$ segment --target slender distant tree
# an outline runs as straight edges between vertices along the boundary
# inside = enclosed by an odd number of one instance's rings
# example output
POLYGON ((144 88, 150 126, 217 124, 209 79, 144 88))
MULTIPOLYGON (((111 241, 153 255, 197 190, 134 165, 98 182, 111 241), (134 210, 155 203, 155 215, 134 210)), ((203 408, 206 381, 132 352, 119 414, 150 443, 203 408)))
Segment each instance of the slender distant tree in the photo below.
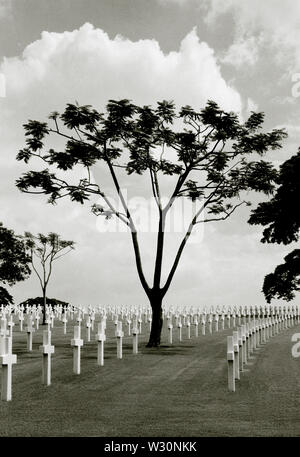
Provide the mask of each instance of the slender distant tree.
POLYGON ((17 186, 21 191, 29 193, 43 193, 49 196, 49 202, 53 203, 65 196, 82 204, 93 196, 102 199, 102 205, 93 204, 92 210, 96 215, 119 218, 130 230, 138 276, 152 308, 152 324, 148 346, 159 346, 162 324, 162 302, 171 284, 183 251, 196 224, 227 220, 239 206, 251 203, 243 197, 250 190, 269 194, 273 191, 277 173, 273 166, 260 158, 269 150, 280 148, 282 139, 287 135, 283 130, 276 129, 269 132, 260 131, 264 118, 263 113, 252 113, 246 122, 241 123, 237 115, 223 110, 212 100, 202 109, 196 112, 191 106, 184 106, 177 113, 173 102, 164 101, 158 102, 156 107, 146 106, 139 107, 126 100, 110 100, 106 107, 106 113, 100 113, 90 106, 68 105, 63 113, 54 112, 49 116, 53 124, 30 120, 25 125, 26 147, 18 152, 17 159, 27 162, 32 158, 39 159, 48 167, 56 166, 57 172, 46 168, 41 171, 29 171, 17 180, 17 186), (122 191, 121 180, 134 173, 149 178, 149 188, 156 202, 158 218, 157 233, 157 242, 152 285, 144 274, 136 225, 133 215, 122 191), (162 285, 162 267, 164 251, 166 220, 175 200, 186 197, 198 202, 199 207, 192 218, 175 255, 166 280, 162 285), (102 184, 95 183, 91 178, 91 167, 99 162, 103 162, 102 173, 108 172, 123 208, 120 212, 113 204, 111 195, 104 191, 102 184), (175 184, 165 204, 162 199, 161 184, 164 175, 172 176, 175 184), (64 143, 63 150, 45 150, 44 141, 50 135, 60 136, 64 143), (79 181, 70 180, 70 171, 76 168, 82 172, 79 181))
POLYGON ((71 251, 74 247, 74 242, 62 240, 58 234, 54 233, 50 233, 47 235, 39 234, 35 236, 28 232, 25 231, 24 238, 26 249, 30 258, 31 265, 39 280, 42 290, 43 300, 42 298, 43 314, 43 324, 45 324, 47 299, 47 288, 53 269, 53 263, 57 260, 71 251), (39 263, 39 267, 37 266, 37 262, 39 263))
MULTIPOLYGON (((269 201, 260 203, 256 209, 252 211, 249 221, 250 224, 262 225, 265 227, 261 241, 269 243, 287 244, 299 241, 300 217, 299 205, 300 197, 300 147, 298 153, 286 161, 281 166, 277 181, 278 187, 275 194, 269 201)), ((300 249, 295 249, 284 258, 285 263, 278 265, 273 273, 266 275, 263 285, 263 292, 269 304, 273 298, 280 298, 289 301, 296 297, 294 292, 299 291, 300 285, 300 249)))
MULTIPOLYGON (((22 281, 29 277, 31 271, 29 267, 30 260, 26 253, 24 245, 20 236, 15 235, 14 231, 4 227, 0 221, 0 284, 7 284, 11 286, 17 282, 22 281)), ((4 286, 0 286, 0 304, 6 305, 13 302, 13 298, 4 286)))

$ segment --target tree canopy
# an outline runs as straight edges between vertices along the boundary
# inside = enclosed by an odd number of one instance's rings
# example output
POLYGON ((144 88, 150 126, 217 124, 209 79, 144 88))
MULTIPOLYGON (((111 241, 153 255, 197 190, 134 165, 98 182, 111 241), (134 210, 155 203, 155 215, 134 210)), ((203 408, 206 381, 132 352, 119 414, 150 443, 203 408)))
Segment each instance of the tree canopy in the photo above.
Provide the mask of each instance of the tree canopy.
POLYGON ((284 257, 285 263, 278 265, 273 273, 266 275, 263 285, 263 292, 269 304, 273 298, 285 299, 283 300, 289 301, 295 298, 295 291, 300 291, 300 249, 296 249, 284 257))
MULTIPOLYGON (((0 221, 0 283, 12 286, 17 282, 25 280, 30 275, 31 271, 29 267, 30 261, 29 257, 28 257, 21 237, 16 235, 13 230, 5 228, 0 221)), ((0 299, 3 304, 12 303, 12 297, 6 289, 1 286, 0 291, 0 299)))
MULTIPOLYGON (((67 308, 69 305, 69 303, 64 301, 53 298, 48 298, 47 296, 47 305, 52 307, 53 309, 58 306, 62 306, 62 308, 67 308)), ((27 306, 25 305, 31 306, 35 306, 42 305, 43 303, 43 297, 37 297, 33 298, 29 298, 19 304, 20 307, 22 305, 27 306)))
POLYGON ((249 221, 250 224, 262 225, 266 227, 263 232, 262 242, 288 244, 292 242, 298 241, 300 224, 300 213, 298 209, 300 198, 300 148, 298 153, 286 161, 281 165, 277 180, 278 187, 274 196, 269 201, 260 203, 256 209, 252 211, 249 221))
POLYGON ((177 111, 173 102, 160 100, 154 108, 150 106, 138 106, 125 99, 108 101, 105 113, 98 112, 89 105, 68 104, 63 113, 54 112, 49 116, 51 124, 30 119, 25 125, 26 147, 18 151, 17 160, 28 162, 33 158, 38 159, 47 167, 40 171, 30 170, 17 180, 17 186, 21 191, 29 193, 46 194, 50 203, 55 203, 64 196, 82 204, 92 197, 101 198, 101 204, 92 204, 92 210, 97 216, 116 217, 130 229, 139 279, 151 303, 153 315, 150 339, 158 340, 157 332, 162 300, 170 286, 185 246, 193 229, 197 224, 225 220, 241 205, 251 203, 243 197, 249 191, 262 192, 268 195, 274 191, 278 174, 272 164, 260 158, 270 150, 279 149, 286 134, 282 128, 263 133, 264 113, 252 113, 245 122, 241 122, 237 114, 224 111, 213 101, 208 101, 205 107, 198 111, 189 106, 183 106, 177 111), (120 180, 126 174, 145 175, 149 181, 149 188, 155 200, 158 212, 157 243, 152 287, 144 274, 135 222, 122 191, 120 180), (200 204, 180 244, 165 283, 161 285, 161 279, 166 217, 176 200, 186 197, 200 204), (90 168, 100 161, 105 165, 121 203, 122 211, 117 210, 112 202, 112 195, 107 194, 102 183, 94 183, 90 168), (161 181, 165 175, 174 176, 174 186, 164 204, 161 193, 161 181), (46 149, 45 144, 49 135, 55 135, 64 140, 62 149, 46 149), (71 179, 70 170, 81 170, 80 180, 71 179))
MULTIPOLYGON (((297 154, 293 156, 282 164, 280 170, 277 180, 278 187, 276 193, 269 201, 260 203, 256 209, 252 211, 249 221, 250 224, 262 225, 266 227, 263 232, 262 242, 287 244, 298 241, 299 236, 300 220, 299 204, 300 198, 300 148, 297 154)), ((285 263, 277 266, 274 272, 265 276, 263 287, 263 291, 267 301, 270 302, 274 298, 280 298, 290 301, 295 297, 294 291, 299 291, 300 281, 300 249, 295 249, 284 258, 285 263)))
POLYGON ((1 286, 0 287, 0 304, 6 306, 10 304, 13 304, 14 302, 12 295, 7 291, 8 290, 1 286))

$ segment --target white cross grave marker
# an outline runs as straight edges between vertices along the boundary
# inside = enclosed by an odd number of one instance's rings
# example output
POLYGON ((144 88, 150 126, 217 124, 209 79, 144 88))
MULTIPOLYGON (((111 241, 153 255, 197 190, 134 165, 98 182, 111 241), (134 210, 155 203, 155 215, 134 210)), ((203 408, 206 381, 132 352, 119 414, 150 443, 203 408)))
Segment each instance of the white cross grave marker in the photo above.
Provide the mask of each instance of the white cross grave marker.
POLYGON ((40 329, 39 328, 39 326, 40 316, 39 311, 37 311, 35 316, 36 326, 36 330, 40 329))
POLYGON ((244 359, 243 345, 242 332, 242 328, 240 325, 238 328, 238 335, 239 353, 239 367, 240 371, 243 371, 244 359))
POLYGON ((118 359, 122 359, 122 341, 124 334, 124 333, 122 330, 122 321, 118 321, 117 324, 117 328, 115 334, 115 335, 117 338, 117 357, 118 359))
POLYGON ((14 354, 12 354, 12 341, 10 337, 0 337, 0 363, 2 366, 2 381, 1 396, 1 400, 7 401, 11 401, 12 397, 12 365, 17 363, 17 356, 14 354))
POLYGON ((0 320, 0 336, 4 337, 9 336, 9 330, 7 330, 7 322, 6 318, 2 317, 0 320))
POLYGON ((9 320, 7 324, 9 328, 9 337, 12 338, 13 336, 13 328, 15 325, 14 321, 13 320, 13 316, 14 315, 10 314, 9 320))
POLYGON ((63 334, 65 335, 67 331, 67 322, 68 322, 67 318, 67 314, 64 312, 62 317, 63 329, 63 334))
POLYGON ((169 334, 169 343, 172 344, 173 342, 173 329, 172 318, 169 316, 167 320, 168 320, 168 325, 167 323, 169 334))
POLYGON ((81 346, 83 346, 83 340, 80 338, 81 334, 81 327, 79 326, 74 326, 74 337, 71 341, 71 346, 73 346, 74 347, 73 352, 73 372, 76 374, 80 374, 80 356, 81 346))
POLYGON ((90 315, 91 326, 91 330, 94 331, 95 314, 94 310, 93 309, 90 315))
POLYGON ((219 322, 219 317, 218 312, 216 312, 215 317, 215 332, 218 332, 219 331, 218 320, 219 322))
POLYGON ((106 340, 105 329, 104 320, 103 320, 99 323, 98 324, 98 332, 95 336, 96 341, 98 342, 97 359, 97 365, 102 366, 104 365, 104 344, 106 340))
POLYGON ((246 324, 242 324, 241 329, 242 329, 242 333, 243 349, 243 363, 246 364, 247 364, 247 352, 246 335, 246 324))
POLYGON ((227 353, 228 373, 228 387, 229 391, 234 392, 235 392, 235 369, 234 367, 235 363, 235 359, 233 345, 233 337, 228 335, 227 340, 227 353))
POLYGON ((53 344, 52 346, 51 343, 51 331, 45 330, 43 332, 43 344, 39 348, 42 353, 43 353, 42 374, 42 383, 48 386, 49 385, 51 384, 51 354, 54 354, 55 349, 53 344))
POLYGON ((202 335, 205 336, 205 332, 206 320, 206 314, 204 314, 206 313, 202 314, 202 318, 201 322, 202 328, 202 335))
POLYGON ((179 340, 181 343, 182 339, 182 328, 181 315, 178 320, 178 324, 177 325, 179 332, 179 340))
POLYGON ((194 317, 193 325, 194 323, 195 331, 195 337, 198 338, 198 317, 196 314, 194 317))
POLYGON ((89 315, 86 321, 86 337, 88 342, 90 342, 91 326, 92 326, 90 318, 90 317, 89 315))
POLYGON ((208 321, 209 323, 209 332, 211 335, 212 331, 212 327, 213 317, 211 313, 210 312, 208 321))
POLYGON ((19 314, 19 324, 20 330, 22 333, 23 329, 23 325, 24 317, 23 311, 20 311, 19 314))
POLYGON ((127 325, 128 336, 132 335, 131 334, 131 325, 132 321, 130 317, 130 313, 127 317, 126 321, 127 325))
POLYGON ((142 332, 142 319, 140 314, 138 320, 139 330, 139 334, 143 333, 142 332))
POLYGON ((234 363, 235 379, 240 379, 239 360, 239 338, 238 331, 234 331, 233 334, 233 341, 234 359, 234 363))
POLYGON ((35 330, 33 326, 33 321, 32 316, 28 314, 27 317, 27 325, 26 329, 27 335, 27 349, 30 353, 32 350, 33 333, 35 330))
POLYGON ((133 354, 138 354, 138 335, 139 333, 138 326, 136 318, 133 323, 132 336, 133 334, 133 354))
POLYGON ((191 327, 190 316, 188 315, 186 319, 187 334, 187 338, 190 339, 191 337, 191 327))

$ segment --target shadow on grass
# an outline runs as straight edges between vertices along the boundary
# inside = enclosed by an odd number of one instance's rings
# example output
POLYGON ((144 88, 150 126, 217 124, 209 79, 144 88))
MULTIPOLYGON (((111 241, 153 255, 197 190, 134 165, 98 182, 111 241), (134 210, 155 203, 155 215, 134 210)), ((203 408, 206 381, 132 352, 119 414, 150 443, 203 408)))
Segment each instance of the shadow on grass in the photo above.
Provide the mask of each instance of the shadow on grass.
POLYGON ((172 356, 179 355, 183 355, 190 352, 190 349, 195 348, 195 345, 183 346, 173 346, 175 345, 170 346, 164 345, 159 346, 161 347, 153 348, 147 348, 145 347, 140 351, 144 354, 159 355, 159 356, 163 355, 172 356))

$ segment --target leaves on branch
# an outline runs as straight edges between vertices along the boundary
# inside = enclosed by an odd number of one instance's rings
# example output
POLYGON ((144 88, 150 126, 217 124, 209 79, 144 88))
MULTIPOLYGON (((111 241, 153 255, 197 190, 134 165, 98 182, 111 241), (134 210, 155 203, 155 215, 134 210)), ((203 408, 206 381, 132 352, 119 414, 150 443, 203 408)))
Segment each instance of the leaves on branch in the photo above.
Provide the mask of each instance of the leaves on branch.
POLYGON ((256 209, 252 211, 248 222, 253 225, 258 225, 267 226, 263 232, 262 242, 280 243, 287 244, 298 240, 300 224, 300 216, 298 208, 300 199, 300 148, 298 153, 286 161, 280 168, 279 176, 276 181, 279 185, 275 195, 270 201, 260 203, 256 209))
POLYGON ((7 306, 8 305, 13 304, 14 301, 13 298, 8 291, 4 287, 0 286, 0 302, 3 306, 7 306))
MULTIPOLYGON (((299 240, 300 216, 298 208, 300 199, 300 147, 297 153, 281 165, 279 174, 276 181, 279 186, 275 194, 270 201, 260 203, 256 209, 252 212, 248 222, 251 224, 261 225, 266 227, 263 232, 262 242, 287 244, 299 240)), ((294 292, 299 291, 300 279, 300 250, 296 249, 285 257, 285 263, 277 266, 274 272, 267 275, 264 280, 263 291, 268 302, 275 298, 281 298, 288 301, 292 300, 295 296, 294 292)))
POLYGON ((48 169, 38 172, 34 171, 31 171, 25 174, 19 179, 16 182, 16 186, 22 191, 26 191, 32 188, 38 188, 42 190, 46 194, 56 193, 60 187, 54 184, 55 175, 51 173, 50 174, 48 169))
POLYGON ((195 133, 188 131, 176 134, 175 138, 179 148, 178 155, 178 159, 185 164, 190 164, 197 160, 199 156, 199 152, 203 150, 197 142, 195 133))
POLYGON ((26 253, 24 245, 21 238, 15 235, 14 231, 5 228, 0 221, 0 282, 9 284, 11 286, 17 282, 24 280, 30 275, 30 269, 28 265, 30 260, 26 253))
POLYGON ((278 265, 273 273, 266 275, 263 286, 263 292, 269 304, 273 298, 283 299, 289 301, 296 297, 294 292, 300 290, 300 249, 295 249, 284 258, 285 262, 286 263, 278 265))
POLYGON ((257 113, 251 111, 251 114, 247 121, 245 123, 245 128, 250 132, 254 132, 259 129, 263 127, 262 126, 264 119, 264 113, 261 112, 257 113))
POLYGON ((27 148, 24 148, 20 150, 16 157, 17 160, 19 161, 23 160, 26 164, 29 161, 32 155, 31 150, 27 148))
POLYGON ((162 171, 163 174, 168 175, 180 174, 183 170, 183 167, 180 165, 174 164, 169 161, 163 159, 156 163, 156 168, 157 172, 158 170, 162 171))
POLYGON ((180 109, 179 114, 180 117, 184 118, 185 121, 188 121, 188 119, 196 120, 200 120, 201 116, 200 113, 195 112, 195 111, 191 106, 187 105, 180 109))
MULTIPOLYGON (((239 137, 237 142, 233 144, 233 149, 236 153, 241 154, 247 154, 255 152, 261 155, 265 154, 269 149, 273 150, 281 148, 281 141, 288 136, 284 129, 275 129, 268 133, 259 133, 248 135, 247 127, 239 137)), ((250 132, 253 130, 251 128, 250 132)))
POLYGON ((271 163, 262 160, 257 162, 251 162, 246 165, 247 172, 246 177, 246 187, 255 191, 259 191, 268 194, 272 193, 275 188, 275 182, 277 178, 278 174, 276 170, 271 163))
POLYGON ((40 122, 35 120, 29 120, 28 123, 23 125, 23 126, 25 130, 25 136, 31 136, 37 139, 38 140, 42 140, 49 132, 48 128, 47 123, 40 122))
POLYGON ((184 193, 183 194, 184 196, 188 196, 193 202, 204 195, 204 191, 203 189, 199 189, 196 181, 192 180, 188 180, 185 184, 186 189, 184 189, 184 193))
POLYGON ((49 164, 56 164, 57 168, 60 169, 65 170, 72 169, 75 163, 78 163, 78 160, 72 156, 69 152, 57 152, 52 149, 50 149, 47 158, 49 164))
POLYGON ((175 106, 173 101, 169 101, 163 100, 165 101, 159 102, 157 104, 157 108, 155 111, 159 117, 162 121, 168 124, 172 124, 174 120, 176 115, 175 110, 175 106))
POLYGON ((66 153, 74 160, 74 164, 79 163, 86 167, 89 167, 94 164, 99 157, 99 151, 93 146, 84 142, 80 141, 75 141, 71 140, 67 142, 66 149, 66 153))
POLYGON ((24 175, 16 183, 20 190, 26 192, 36 189, 43 193, 50 195, 49 202, 55 203, 58 198, 69 195, 72 201, 83 203, 93 194, 102 195, 100 189, 91 184, 89 168, 101 160, 108 164, 110 174, 114 167, 121 166, 130 174, 154 173, 157 180, 155 187, 152 181, 152 191, 158 184, 158 173, 164 175, 179 175, 178 179, 185 177, 174 195, 188 196, 193 200, 199 198, 208 198, 210 192, 216 191, 216 197, 229 199, 239 197, 239 193, 245 190, 252 190, 270 193, 274 188, 274 182, 277 178, 274 169, 266 162, 250 162, 245 158, 250 153, 257 152, 263 155, 267 150, 281 147, 281 141, 286 135, 284 131, 278 129, 268 133, 258 132, 263 122, 263 113, 252 113, 244 124, 240 124, 236 114, 224 111, 211 99, 202 110, 196 111, 188 105, 181 108, 177 115, 173 101, 164 100, 157 103, 156 107, 134 105, 129 99, 117 100, 108 100, 105 114, 99 113, 89 105, 68 104, 62 115, 55 111, 48 116, 56 123, 56 129, 50 131, 47 124, 31 120, 24 125, 27 147, 18 151, 17 160, 23 160, 27 163, 31 156, 39 157, 45 162, 63 171, 68 171, 79 165, 87 169, 87 177, 83 177, 77 185, 72 185, 58 178, 47 169, 39 172, 32 171, 24 175), (44 136, 49 133, 60 135, 66 140, 64 150, 58 151, 51 149, 47 152, 42 152, 44 136), (187 127, 181 130, 173 127, 176 118, 182 118, 187 127), (167 149, 174 150, 178 158, 171 161, 167 155, 167 149), (201 178, 186 181, 190 172, 196 172, 201 178), (233 144, 231 150, 225 150, 225 145, 228 140, 233 144), (58 122, 63 121, 64 130, 59 129, 58 122), (117 162, 122 156, 122 166, 117 162))
POLYGON ((64 124, 70 129, 80 128, 81 126, 85 127, 89 131, 93 131, 97 124, 102 118, 102 115, 95 110, 89 105, 79 106, 72 104, 68 104, 64 112, 60 117, 64 124))
POLYGON ((70 198, 72 201, 76 201, 82 204, 84 204, 84 201, 89 199, 88 193, 83 189, 79 188, 68 187, 70 198))

